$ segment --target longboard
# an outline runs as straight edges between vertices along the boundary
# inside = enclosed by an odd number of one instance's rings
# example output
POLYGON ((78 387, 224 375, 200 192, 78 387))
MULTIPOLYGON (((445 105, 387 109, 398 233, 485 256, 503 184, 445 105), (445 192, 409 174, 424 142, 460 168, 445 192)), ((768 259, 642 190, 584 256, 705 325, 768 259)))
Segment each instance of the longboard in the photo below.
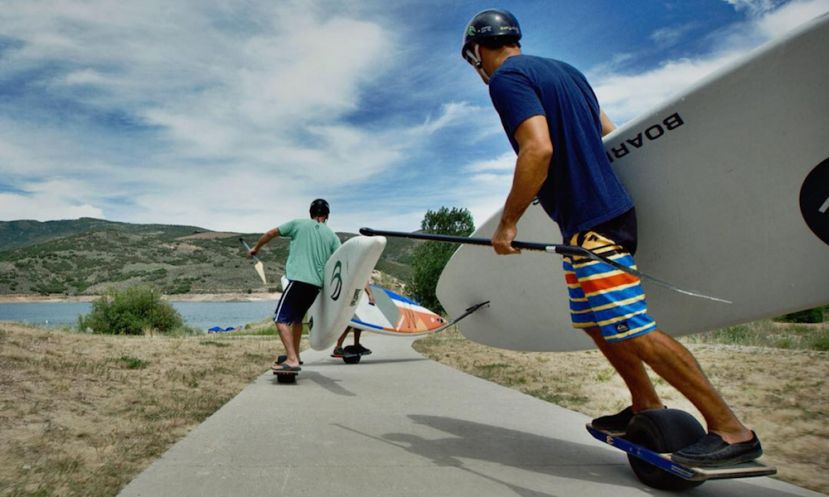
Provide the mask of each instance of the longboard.
MULTIPOLYGON (((829 51, 829 14, 825 14, 712 75, 651 112, 625 124, 605 138, 605 148, 614 169, 635 201, 639 226, 639 250, 635 256, 640 270, 676 286, 733 302, 728 304, 683 295, 643 281, 650 311, 662 331, 679 336, 820 306, 829 301, 829 172, 829 90, 829 64, 819 63, 829 51)), ((471 316, 458 326, 467 338, 490 346, 523 351, 563 351, 593 348, 586 334, 572 330, 560 257, 540 252, 500 257, 486 247, 463 246, 456 251, 440 276, 436 294, 450 316, 457 316, 474 303, 490 301, 489 307, 471 316)), ((518 224, 518 240, 560 243, 559 229, 537 204, 530 207, 518 224)), ((491 238, 500 218, 500 211, 484 222, 473 236, 491 238)))

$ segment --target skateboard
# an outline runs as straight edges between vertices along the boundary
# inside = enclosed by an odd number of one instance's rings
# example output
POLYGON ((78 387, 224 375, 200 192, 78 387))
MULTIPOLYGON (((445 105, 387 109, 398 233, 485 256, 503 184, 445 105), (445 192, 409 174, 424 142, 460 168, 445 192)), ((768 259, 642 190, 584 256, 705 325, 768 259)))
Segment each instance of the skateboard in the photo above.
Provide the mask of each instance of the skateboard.
POLYGON ((589 424, 586 425, 588 432, 598 440, 626 452, 631 468, 641 482, 653 488, 678 491, 696 487, 708 480, 765 476, 776 474, 776 468, 754 461, 731 466, 712 468, 691 467, 675 463, 670 458, 670 453, 693 444, 706 434, 705 430, 689 413, 675 409, 660 409, 641 412, 634 416, 627 428, 626 433, 617 433, 600 430, 589 424))
MULTIPOLYGON (((299 373, 298 371, 281 371, 273 370, 273 373, 276 377, 278 383, 283 384, 291 384, 296 383, 297 377, 299 373)), ((286 360, 287 356, 283 355, 279 355, 277 359, 277 364, 280 364, 286 360)))

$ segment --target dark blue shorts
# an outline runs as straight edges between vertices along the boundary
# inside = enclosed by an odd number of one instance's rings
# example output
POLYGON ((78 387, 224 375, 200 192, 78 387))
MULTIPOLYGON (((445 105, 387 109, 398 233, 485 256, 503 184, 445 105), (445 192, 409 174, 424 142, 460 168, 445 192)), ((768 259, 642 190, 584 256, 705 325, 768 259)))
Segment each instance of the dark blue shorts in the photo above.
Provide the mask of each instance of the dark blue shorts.
POLYGON ((284 290, 274 313, 274 322, 288 324, 301 323, 306 313, 313 303, 320 291, 320 288, 311 284, 299 281, 290 281, 284 290))

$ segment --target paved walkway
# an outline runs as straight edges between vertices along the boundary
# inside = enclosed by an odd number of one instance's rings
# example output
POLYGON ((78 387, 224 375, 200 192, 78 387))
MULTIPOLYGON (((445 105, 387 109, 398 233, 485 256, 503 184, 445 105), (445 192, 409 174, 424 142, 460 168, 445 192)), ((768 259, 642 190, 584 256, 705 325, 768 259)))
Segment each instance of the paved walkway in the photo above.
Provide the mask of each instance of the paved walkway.
MULTIPOLYGON (((364 334, 364 343, 375 351, 358 365, 347 365, 320 352, 307 351, 303 358, 305 365, 296 385, 278 384, 271 373, 264 374, 162 456, 119 494, 125 496, 295 496, 308 497, 437 496, 612 497, 674 495, 645 487, 631 474, 624 454, 592 439, 583 427, 588 417, 426 360, 411 348, 411 340, 364 334)), ((820 495, 771 479, 751 479, 707 482, 687 495, 740 497, 805 496, 820 495)))

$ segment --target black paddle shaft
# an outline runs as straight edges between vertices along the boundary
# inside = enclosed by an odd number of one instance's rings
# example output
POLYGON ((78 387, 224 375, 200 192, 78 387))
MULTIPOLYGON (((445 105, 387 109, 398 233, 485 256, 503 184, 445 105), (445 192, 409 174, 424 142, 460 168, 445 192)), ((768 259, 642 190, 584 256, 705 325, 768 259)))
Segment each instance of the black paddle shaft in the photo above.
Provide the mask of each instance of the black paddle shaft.
MULTIPOLYGON (((665 288, 687 295, 728 304, 733 302, 710 296, 694 291, 681 289, 669 283, 621 264, 613 260, 581 247, 569 245, 519 241, 512 241, 511 246, 518 249, 552 252, 562 255, 573 257, 583 257, 608 264, 621 271, 636 277, 649 280, 665 288)), ((364 227, 359 230, 360 234, 367 236, 381 236, 398 237, 422 240, 486 246, 492 246, 491 239, 434 234, 376 230, 364 227)))
MULTIPOLYGON (((475 245, 484 246, 492 246, 491 239, 435 234, 376 230, 371 228, 364 228, 359 229, 360 234, 367 236, 380 236, 399 237, 422 240, 475 245)), ((569 245, 519 241, 513 241, 511 244, 513 248, 520 249, 550 252, 554 252, 562 255, 575 256, 583 256, 590 257, 590 251, 581 247, 569 245)))

